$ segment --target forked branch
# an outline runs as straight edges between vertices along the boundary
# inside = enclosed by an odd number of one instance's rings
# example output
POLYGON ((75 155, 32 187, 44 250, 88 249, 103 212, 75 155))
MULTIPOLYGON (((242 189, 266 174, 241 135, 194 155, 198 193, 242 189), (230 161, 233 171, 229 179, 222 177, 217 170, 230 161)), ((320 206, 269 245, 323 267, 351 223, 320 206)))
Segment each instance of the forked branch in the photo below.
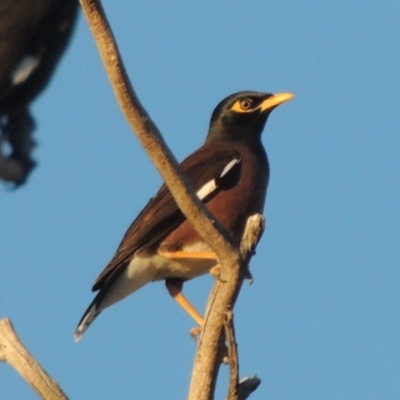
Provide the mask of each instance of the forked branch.
MULTIPOLYGON (((195 362, 189 398, 199 400, 212 399, 219 367, 222 346, 224 341, 223 330, 226 310, 233 308, 242 283, 248 272, 248 263, 255 245, 263 230, 256 228, 257 233, 251 232, 253 228, 246 229, 245 238, 251 237, 249 250, 237 249, 233 244, 230 237, 220 224, 213 217, 196 196, 191 184, 184 176, 178 163, 166 145, 158 129, 140 102, 127 75, 113 35, 101 4, 100 0, 80 0, 85 15, 95 40, 108 76, 121 109, 131 127, 150 158, 161 174, 180 208, 187 218, 202 237, 214 250, 220 261, 222 274, 226 283, 217 282, 210 297, 206 319, 195 362), (211 356, 204 357, 205 353, 211 356)), ((262 224, 262 217, 256 216, 259 228, 262 224)))
MULTIPOLYGON (((241 258, 238 263, 231 264, 229 269, 230 275, 228 282, 216 282, 209 297, 204 328, 195 359, 189 394, 189 400, 207 400, 212 399, 221 362, 225 348, 224 320, 226 322, 226 313, 233 309, 243 282, 249 275, 248 265, 257 244, 264 230, 264 219, 261 215, 257 214, 248 219, 240 248, 241 258)), ((231 366, 230 393, 241 393, 240 386, 236 389, 232 382, 237 382, 239 364, 236 351, 231 351, 231 355, 237 358, 229 361, 231 366)), ((229 342, 236 341, 233 329, 229 334, 228 346, 233 344, 229 342)), ((231 396, 229 400, 237 399, 240 400, 243 398, 231 396)))

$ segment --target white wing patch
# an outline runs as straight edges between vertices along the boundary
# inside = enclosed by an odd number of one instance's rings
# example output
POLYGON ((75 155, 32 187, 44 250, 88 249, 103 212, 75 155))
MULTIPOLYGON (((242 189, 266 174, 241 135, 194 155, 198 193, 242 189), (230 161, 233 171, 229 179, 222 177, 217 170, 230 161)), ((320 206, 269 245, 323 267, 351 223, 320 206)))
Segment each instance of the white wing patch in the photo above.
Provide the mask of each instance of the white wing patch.
POLYGON ((219 177, 220 178, 224 177, 233 167, 241 162, 241 159, 239 158, 235 158, 229 162, 225 167, 221 173, 219 177))
POLYGON ((27 55, 21 60, 14 70, 11 77, 12 83, 16 85, 23 83, 32 73, 37 67, 39 65, 40 59, 31 55, 27 55))
POLYGON ((202 187, 197 191, 197 196, 198 196, 200 200, 202 200, 208 196, 210 194, 217 188, 216 181, 217 180, 213 179, 212 180, 208 182, 202 187))
POLYGON ((209 181, 197 191, 197 195, 201 201, 202 200, 204 199, 217 189, 218 186, 217 181, 227 175, 230 170, 236 165, 237 165, 241 162, 241 158, 234 158, 226 165, 219 176, 209 181))

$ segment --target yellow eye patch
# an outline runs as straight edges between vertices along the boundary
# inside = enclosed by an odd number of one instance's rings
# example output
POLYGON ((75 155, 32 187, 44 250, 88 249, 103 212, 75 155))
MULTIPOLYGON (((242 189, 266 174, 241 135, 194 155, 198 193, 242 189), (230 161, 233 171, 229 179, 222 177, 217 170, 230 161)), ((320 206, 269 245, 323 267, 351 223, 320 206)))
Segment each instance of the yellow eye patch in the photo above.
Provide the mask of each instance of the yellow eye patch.
POLYGON ((241 113, 245 113, 254 111, 253 104, 254 106, 254 103, 252 99, 248 98, 243 98, 236 101, 231 108, 231 110, 237 112, 241 113))

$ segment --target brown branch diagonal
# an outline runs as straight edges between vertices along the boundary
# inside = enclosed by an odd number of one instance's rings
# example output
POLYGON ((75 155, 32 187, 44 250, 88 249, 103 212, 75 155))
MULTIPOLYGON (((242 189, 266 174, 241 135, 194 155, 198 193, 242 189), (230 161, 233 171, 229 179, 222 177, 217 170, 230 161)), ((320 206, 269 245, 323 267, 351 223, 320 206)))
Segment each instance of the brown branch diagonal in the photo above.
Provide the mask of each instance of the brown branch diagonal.
MULTIPOLYGON (((120 107, 127 120, 146 152, 161 174, 181 210, 206 242, 211 246, 219 258, 223 275, 226 283, 216 282, 210 297, 206 319, 195 362, 190 390, 189 399, 203 400, 212 398, 218 373, 221 352, 224 342, 223 330, 226 310, 233 307, 244 279, 248 274, 248 263, 250 259, 256 242, 263 231, 250 226, 245 233, 245 238, 252 237, 250 249, 239 249, 232 243, 229 235, 208 211, 196 196, 191 184, 185 177, 175 158, 166 145, 158 129, 140 102, 128 77, 111 30, 100 1, 96 0, 79 0, 95 40, 108 76, 120 107)), ((258 228, 261 224, 262 217, 258 215, 258 228)))
POLYGON ((191 184, 186 178, 174 156, 166 144, 156 125, 142 105, 129 79, 115 40, 100 1, 96 0, 80 0, 81 4, 96 43, 109 79, 120 107, 131 128, 135 132, 138 139, 152 161, 162 176, 181 210, 199 233, 212 247, 215 252, 224 259, 227 255, 235 254, 235 250, 230 242, 230 236, 204 206, 195 194, 191 184))
POLYGON ((0 361, 6 362, 18 372, 23 378, 37 393, 42 399, 49 400, 67 400, 67 396, 63 392, 57 383, 46 372, 24 346, 15 332, 11 322, 7 317, 0 321, 0 361))

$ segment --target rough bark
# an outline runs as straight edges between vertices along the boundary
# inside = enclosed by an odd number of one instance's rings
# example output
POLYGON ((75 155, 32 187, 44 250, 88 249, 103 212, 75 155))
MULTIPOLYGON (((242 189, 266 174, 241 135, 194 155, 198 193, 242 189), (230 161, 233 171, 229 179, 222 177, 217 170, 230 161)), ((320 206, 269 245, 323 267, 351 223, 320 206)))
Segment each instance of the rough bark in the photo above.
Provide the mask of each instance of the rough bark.
POLYGON ((57 383, 52 379, 35 359, 28 351, 20 340, 15 331, 10 320, 7 318, 0 320, 0 361, 6 362, 18 372, 23 378, 36 392, 42 399, 49 400, 67 400, 67 396, 63 392, 57 383))

